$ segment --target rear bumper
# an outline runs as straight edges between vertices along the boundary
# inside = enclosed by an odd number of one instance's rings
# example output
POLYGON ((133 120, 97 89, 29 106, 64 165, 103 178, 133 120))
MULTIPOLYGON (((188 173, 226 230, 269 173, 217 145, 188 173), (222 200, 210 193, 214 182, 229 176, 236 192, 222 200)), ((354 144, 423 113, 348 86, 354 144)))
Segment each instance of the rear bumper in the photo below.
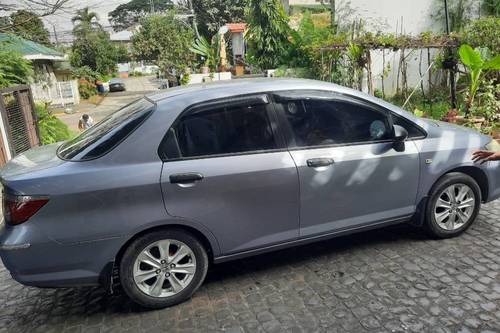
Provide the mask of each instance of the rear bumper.
POLYGON ((67 245, 59 243, 44 237, 42 233, 34 233, 34 226, 28 226, 29 222, 24 225, 13 227, 2 225, 0 229, 0 256, 5 266, 15 280, 24 285, 39 287, 63 287, 92 286, 99 285, 101 273, 109 262, 113 260, 121 244, 121 240, 117 238, 77 244, 67 245))

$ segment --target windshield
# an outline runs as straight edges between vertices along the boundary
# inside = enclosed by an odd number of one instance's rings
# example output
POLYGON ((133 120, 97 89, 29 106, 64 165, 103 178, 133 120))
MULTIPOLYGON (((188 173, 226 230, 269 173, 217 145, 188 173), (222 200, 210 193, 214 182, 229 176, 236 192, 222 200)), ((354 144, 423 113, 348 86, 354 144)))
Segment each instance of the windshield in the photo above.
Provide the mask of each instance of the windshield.
POLYGON ((120 109, 103 120, 101 122, 85 131, 75 138, 62 144, 58 150, 58 155, 61 159, 77 161, 82 161, 97 158, 105 154, 111 150, 136 129, 151 113, 154 109, 154 104, 146 99, 141 99, 120 109))

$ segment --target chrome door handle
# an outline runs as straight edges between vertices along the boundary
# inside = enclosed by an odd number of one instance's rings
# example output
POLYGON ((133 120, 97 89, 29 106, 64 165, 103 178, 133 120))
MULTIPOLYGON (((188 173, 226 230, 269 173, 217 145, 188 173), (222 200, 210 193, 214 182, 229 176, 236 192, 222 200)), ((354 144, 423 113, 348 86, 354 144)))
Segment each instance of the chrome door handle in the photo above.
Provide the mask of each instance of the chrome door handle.
POLYGON ((194 183, 194 182, 203 180, 203 175, 199 173, 186 173, 184 174, 178 174, 170 175, 169 179, 171 184, 181 184, 194 183))
POLYGON ((334 164, 334 160, 330 158, 313 158, 315 159, 311 159, 307 160, 307 166, 312 168, 325 167, 329 166, 334 164))

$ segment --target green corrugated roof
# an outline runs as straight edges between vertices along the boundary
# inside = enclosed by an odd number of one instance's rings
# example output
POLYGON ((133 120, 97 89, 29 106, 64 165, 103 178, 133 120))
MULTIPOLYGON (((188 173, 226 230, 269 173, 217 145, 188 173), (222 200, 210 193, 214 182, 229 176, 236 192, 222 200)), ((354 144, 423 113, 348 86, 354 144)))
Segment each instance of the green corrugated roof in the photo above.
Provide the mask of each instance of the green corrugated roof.
POLYGON ((25 56, 30 55, 42 55, 60 57, 64 57, 64 54, 48 47, 19 37, 11 34, 0 33, 0 48, 3 49, 7 49, 7 50, 20 53, 25 56))

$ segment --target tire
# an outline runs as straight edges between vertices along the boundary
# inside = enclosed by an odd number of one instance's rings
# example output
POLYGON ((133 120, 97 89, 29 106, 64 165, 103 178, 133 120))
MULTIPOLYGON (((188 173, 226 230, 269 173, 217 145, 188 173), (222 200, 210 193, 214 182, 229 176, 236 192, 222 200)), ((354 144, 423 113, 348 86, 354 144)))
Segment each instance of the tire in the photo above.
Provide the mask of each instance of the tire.
POLYGON ((187 232, 176 229, 166 229, 146 234, 133 241, 125 251, 120 263, 120 281, 124 291, 132 300, 143 307, 157 309, 172 306, 188 300, 202 284, 206 276, 208 265, 208 257, 205 248, 194 236, 187 232), (167 253, 164 249, 168 249, 168 255, 162 257, 162 253, 167 253), (191 272, 192 274, 179 273, 179 271, 191 272), (163 263, 161 258, 166 259, 163 263), (141 279, 146 279, 139 283, 141 279))
POLYGON ((433 187, 430 194, 426 209, 426 220, 425 227, 431 236, 442 239, 455 237, 461 234, 471 226, 476 219, 481 206, 481 191, 479 186, 473 178, 465 174, 459 173, 450 173, 443 176, 433 187), (455 193, 455 199, 451 199, 452 193, 455 193), (463 195, 467 191, 467 195, 463 195), (471 197, 474 201, 470 201, 471 197), (444 208, 448 206, 451 208, 444 208))

